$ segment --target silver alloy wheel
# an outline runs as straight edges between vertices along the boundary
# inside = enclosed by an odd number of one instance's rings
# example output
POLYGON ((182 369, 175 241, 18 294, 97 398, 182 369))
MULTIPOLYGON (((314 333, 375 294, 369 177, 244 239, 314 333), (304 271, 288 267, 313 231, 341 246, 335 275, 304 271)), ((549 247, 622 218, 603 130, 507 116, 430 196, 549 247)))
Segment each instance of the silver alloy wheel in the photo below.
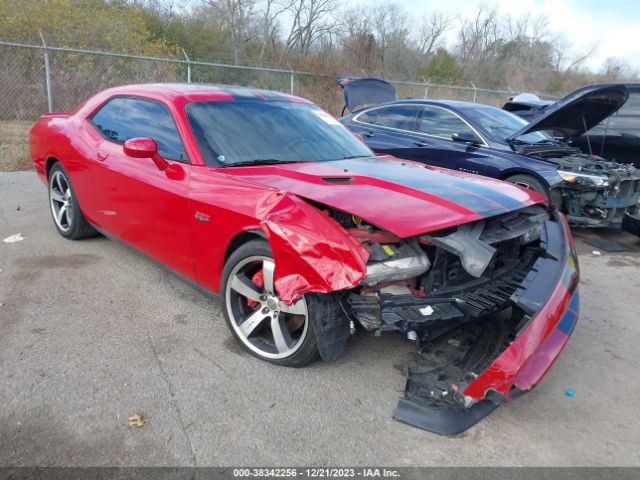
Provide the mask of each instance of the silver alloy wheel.
POLYGON ((243 343, 251 350, 260 356, 271 359, 283 359, 291 356, 300 348, 306 337, 309 326, 307 304, 304 297, 291 305, 285 305, 274 292, 274 275, 275 265, 272 259, 264 256, 252 256, 244 259, 233 268, 227 282, 225 296, 227 310, 232 328, 243 343), (262 269, 263 287, 258 286, 250 279, 262 269))
POLYGON ((70 185, 68 180, 62 171, 56 170, 52 175, 49 182, 49 192, 51 208, 54 220, 59 229, 65 232, 69 231, 72 226, 73 220, 73 199, 70 185))

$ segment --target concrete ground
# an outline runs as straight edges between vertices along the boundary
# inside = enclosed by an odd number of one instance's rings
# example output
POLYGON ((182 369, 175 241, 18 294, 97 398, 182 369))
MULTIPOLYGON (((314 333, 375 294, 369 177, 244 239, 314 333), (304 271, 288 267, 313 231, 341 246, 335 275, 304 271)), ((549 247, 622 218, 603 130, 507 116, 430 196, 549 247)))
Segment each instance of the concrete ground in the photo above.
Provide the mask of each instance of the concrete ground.
POLYGON ((307 368, 294 370, 269 365, 242 352, 227 331, 218 305, 138 254, 103 237, 73 243, 58 235, 49 216, 45 189, 33 173, 0 173, 0 239, 21 232, 26 240, 12 244, 0 243, 0 400, 0 465, 114 466, 197 465, 391 465, 395 466, 462 465, 601 465, 640 466, 639 381, 640 318, 638 313, 640 241, 630 236, 603 232, 633 246, 634 252, 595 255, 583 241, 595 232, 577 232, 582 274, 582 313, 571 341, 544 381, 532 392, 512 404, 502 407, 472 429, 456 437, 444 438, 392 421, 392 412, 403 390, 404 379, 392 366, 413 348, 391 333, 378 338, 359 332, 351 341, 344 358, 333 364, 318 362, 307 368), (127 418, 137 412, 148 419, 142 428, 127 427, 127 418), (564 395, 567 388, 575 390, 575 397, 564 395))

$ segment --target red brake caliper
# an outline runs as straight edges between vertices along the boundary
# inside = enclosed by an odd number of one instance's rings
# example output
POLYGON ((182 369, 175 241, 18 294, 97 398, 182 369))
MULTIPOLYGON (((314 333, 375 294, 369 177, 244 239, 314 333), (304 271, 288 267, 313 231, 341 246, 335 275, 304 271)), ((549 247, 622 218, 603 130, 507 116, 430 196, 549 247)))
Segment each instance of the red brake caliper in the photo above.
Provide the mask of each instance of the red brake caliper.
MULTIPOLYGON (((261 269, 251 277, 252 283, 261 289, 264 287, 263 269, 261 269)), ((260 303, 254 300, 247 298, 247 302, 248 306, 254 310, 256 310, 260 307, 260 303)))

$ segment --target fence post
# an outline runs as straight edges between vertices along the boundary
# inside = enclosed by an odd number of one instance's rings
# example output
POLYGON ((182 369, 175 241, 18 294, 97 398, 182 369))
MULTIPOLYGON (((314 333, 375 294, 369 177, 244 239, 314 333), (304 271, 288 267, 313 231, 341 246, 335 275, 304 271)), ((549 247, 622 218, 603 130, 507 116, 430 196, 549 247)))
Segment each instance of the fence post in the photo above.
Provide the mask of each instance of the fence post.
POLYGON ((295 77, 294 72, 295 71, 291 70, 290 77, 290 94, 293 95, 294 95, 295 91, 295 77))
POLYGON ((40 32, 40 36, 44 47, 45 76, 46 86, 47 100, 48 112, 53 112, 53 103, 51 83, 50 68, 49 58, 47 46, 42 32, 40 32))
POLYGON ((191 65, 190 60, 183 47, 182 50, 182 51, 185 58, 187 62, 187 83, 191 83, 191 65))
POLYGON ((473 82, 470 82, 474 90, 473 99, 473 103, 476 103, 477 93, 477 88, 473 82))

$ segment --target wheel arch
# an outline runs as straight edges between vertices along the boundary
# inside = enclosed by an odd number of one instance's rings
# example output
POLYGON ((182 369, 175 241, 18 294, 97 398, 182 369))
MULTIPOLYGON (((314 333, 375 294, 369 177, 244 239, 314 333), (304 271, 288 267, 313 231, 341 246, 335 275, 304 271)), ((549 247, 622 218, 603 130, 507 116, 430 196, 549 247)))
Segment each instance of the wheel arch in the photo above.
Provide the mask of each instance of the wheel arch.
POLYGON ((47 180, 49 179, 49 175, 51 170, 55 164, 61 162, 59 159, 53 156, 49 156, 46 160, 45 165, 45 172, 47 180))
POLYGON ((225 251, 224 260, 224 264, 225 264, 233 252, 243 245, 253 240, 260 239, 267 240, 266 236, 262 230, 249 229, 251 230, 245 230, 238 233, 232 238, 227 247, 225 251))

